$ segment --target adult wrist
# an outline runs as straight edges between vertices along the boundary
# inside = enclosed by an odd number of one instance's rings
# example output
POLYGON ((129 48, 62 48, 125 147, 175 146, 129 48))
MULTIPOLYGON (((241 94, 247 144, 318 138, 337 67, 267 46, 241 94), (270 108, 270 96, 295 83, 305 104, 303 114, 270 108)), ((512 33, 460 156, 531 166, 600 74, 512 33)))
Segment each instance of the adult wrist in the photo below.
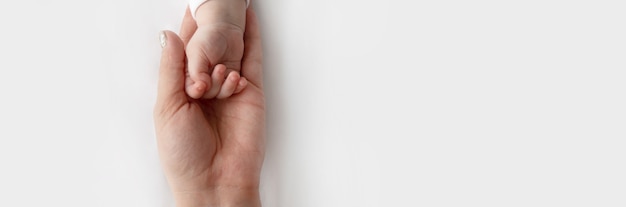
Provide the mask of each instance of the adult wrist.
POLYGON ((201 192, 180 192, 174 193, 174 199, 175 197, 177 207, 261 207, 260 197, 258 189, 223 188, 219 189, 209 190, 201 192))

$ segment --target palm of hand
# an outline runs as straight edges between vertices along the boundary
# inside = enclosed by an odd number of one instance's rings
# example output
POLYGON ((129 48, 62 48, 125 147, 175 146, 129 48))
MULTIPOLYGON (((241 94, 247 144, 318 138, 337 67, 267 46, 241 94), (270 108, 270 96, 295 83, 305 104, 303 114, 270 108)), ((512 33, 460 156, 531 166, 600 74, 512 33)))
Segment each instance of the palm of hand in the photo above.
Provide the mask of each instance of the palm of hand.
POLYGON ((160 151, 165 154, 174 156, 162 157, 165 162, 168 176, 173 186, 185 186, 185 189, 172 189, 181 192, 196 192, 209 190, 218 187, 232 186, 258 188, 258 178, 263 160, 264 140, 257 135, 263 134, 264 127, 258 124, 264 122, 264 100, 262 91, 258 86, 251 84, 244 91, 227 99, 193 100, 183 103, 180 106, 162 126, 157 128, 162 130, 157 133, 173 138, 162 138, 167 143, 160 143, 160 151))

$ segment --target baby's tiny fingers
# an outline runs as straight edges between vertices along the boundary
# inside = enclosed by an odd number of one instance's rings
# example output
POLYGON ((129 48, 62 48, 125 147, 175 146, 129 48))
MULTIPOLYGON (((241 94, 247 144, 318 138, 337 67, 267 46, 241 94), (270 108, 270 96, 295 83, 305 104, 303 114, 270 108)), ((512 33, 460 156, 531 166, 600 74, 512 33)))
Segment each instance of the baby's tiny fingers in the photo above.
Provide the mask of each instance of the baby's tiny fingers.
POLYGON ((245 77, 241 77, 238 84, 236 89, 235 90, 234 94, 237 94, 244 90, 246 86, 247 86, 248 82, 246 78, 245 77))
POLYGON ((207 88, 207 85, 201 81, 198 81, 194 82, 190 77, 186 77, 185 84, 185 90, 188 96, 195 99, 201 98, 205 92, 207 88))
POLYGON ((211 87, 206 91, 209 91, 205 94, 204 98, 210 99, 216 97, 220 91, 220 87, 221 87, 224 81, 226 73, 226 66, 222 64, 217 64, 219 65, 216 65, 211 76, 211 87))
POLYGON ((227 98, 231 96, 237 87, 239 82, 241 78, 239 74, 237 72, 233 71, 231 72, 230 72, 221 88, 219 93, 216 98, 220 99, 227 98))

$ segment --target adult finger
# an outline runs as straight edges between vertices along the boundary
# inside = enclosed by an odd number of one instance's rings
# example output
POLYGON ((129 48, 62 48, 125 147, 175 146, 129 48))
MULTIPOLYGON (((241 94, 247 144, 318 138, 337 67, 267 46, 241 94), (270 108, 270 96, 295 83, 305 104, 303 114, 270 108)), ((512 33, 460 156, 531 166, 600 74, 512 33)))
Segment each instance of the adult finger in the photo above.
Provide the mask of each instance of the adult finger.
POLYGON ((242 63, 242 76, 246 78, 249 82, 259 87, 262 87, 262 61, 263 57, 262 52, 261 37, 259 29, 258 20, 255 13, 252 8, 247 8, 246 26, 244 36, 244 53, 242 63))
POLYGON ((169 31, 162 31, 160 39, 161 40, 162 52, 160 67, 157 100, 157 104, 162 107, 166 104, 183 103, 186 99, 186 95, 184 91, 185 81, 185 52, 182 40, 173 32, 169 31))
POLYGON ((197 24, 195 20, 191 14, 189 7, 187 7, 181 26, 180 36, 185 46, 186 46, 193 35, 197 29, 197 24))

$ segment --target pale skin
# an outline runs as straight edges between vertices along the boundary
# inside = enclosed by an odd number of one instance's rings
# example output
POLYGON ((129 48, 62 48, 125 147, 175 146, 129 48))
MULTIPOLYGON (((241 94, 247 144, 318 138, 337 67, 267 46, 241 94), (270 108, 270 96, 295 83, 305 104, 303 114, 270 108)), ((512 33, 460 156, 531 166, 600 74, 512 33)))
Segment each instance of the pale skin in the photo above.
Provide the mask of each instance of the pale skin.
POLYGON ((186 82, 186 91, 189 96, 196 99, 201 98, 207 99, 214 98, 223 99, 239 92, 247 85, 247 79, 240 77, 241 67, 241 62, 244 51, 244 32, 246 21, 245 15, 246 7, 246 0, 208 0, 195 11, 196 19, 192 18, 190 13, 194 11, 187 11, 189 26, 196 27, 193 34, 187 36, 184 40, 189 42, 186 48, 188 63, 188 78, 186 82))
POLYGON ((253 207, 261 206, 259 195, 259 183, 261 167, 264 159, 265 131, 265 107, 262 77, 262 51, 257 19, 253 11, 248 9, 244 37, 245 41, 241 64, 241 74, 248 82, 246 87, 236 94, 224 99, 196 99, 189 97, 185 91, 186 74, 185 69, 186 62, 185 45, 195 27, 190 27, 189 17, 184 20, 180 38, 172 31, 165 31, 161 37, 163 48, 160 69, 157 100, 154 111, 154 119, 160 160, 177 206, 183 207, 208 206, 253 207))

